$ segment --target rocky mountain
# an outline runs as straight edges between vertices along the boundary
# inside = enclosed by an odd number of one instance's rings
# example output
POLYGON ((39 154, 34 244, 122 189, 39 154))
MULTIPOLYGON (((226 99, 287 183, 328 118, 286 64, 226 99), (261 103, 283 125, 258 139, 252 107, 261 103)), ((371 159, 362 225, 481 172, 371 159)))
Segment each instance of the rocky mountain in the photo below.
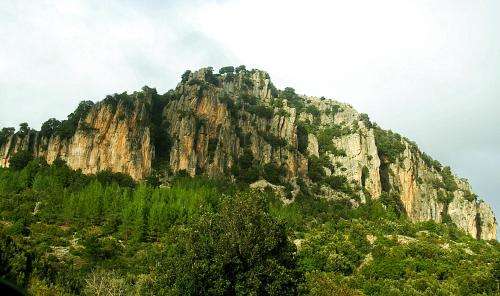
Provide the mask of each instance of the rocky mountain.
POLYGON ((465 179, 453 175, 450 170, 420 151, 415 143, 393 132, 384 130, 370 121, 367 115, 358 113, 350 105, 323 98, 297 95, 292 88, 276 90, 267 73, 259 70, 247 70, 242 66, 221 68, 220 74, 214 74, 212 68, 205 68, 194 72, 186 71, 176 88, 160 96, 155 90, 145 86, 141 92, 114 94, 97 103, 82 102, 77 110, 61 122, 52 118, 44 124, 40 132, 24 128, 16 133, 11 129, 3 129, 0 135, 0 166, 7 167, 12 156, 18 151, 27 150, 37 157, 44 157, 49 163, 61 158, 72 168, 90 174, 105 170, 127 173, 138 181, 153 177, 165 182, 175 174, 206 175, 215 178, 227 178, 251 184, 255 187, 271 187, 279 192, 285 202, 292 202, 296 195, 306 193, 331 199, 345 199, 355 206, 369 199, 394 199, 401 204, 402 210, 413 221, 434 220, 438 222, 453 222, 471 236, 487 240, 496 238, 496 219, 489 205, 478 199, 465 179))

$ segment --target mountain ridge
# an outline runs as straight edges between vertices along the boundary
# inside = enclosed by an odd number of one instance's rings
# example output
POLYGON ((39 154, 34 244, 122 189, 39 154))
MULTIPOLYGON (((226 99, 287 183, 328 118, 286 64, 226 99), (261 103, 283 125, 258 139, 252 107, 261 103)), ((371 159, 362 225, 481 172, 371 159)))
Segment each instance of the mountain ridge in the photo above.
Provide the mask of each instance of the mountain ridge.
POLYGON ((390 131, 385 131, 370 121, 367 115, 358 113, 352 106, 323 98, 300 96, 291 88, 275 89, 268 73, 258 70, 247 70, 241 67, 223 67, 216 75, 211 67, 192 72, 186 71, 176 88, 160 96, 155 90, 145 86, 141 92, 114 94, 95 104, 87 102, 82 105, 64 121, 47 121, 39 132, 24 129, 16 133, 4 129, 0 143, 0 166, 8 167, 10 157, 18 151, 29 150, 34 156, 46 158, 49 163, 59 158, 65 160, 71 168, 93 173, 104 170, 127 173, 137 180, 153 177, 163 182, 180 173, 191 175, 205 174, 211 177, 223 177, 251 184, 265 179, 264 186, 268 184, 278 185, 284 201, 290 201, 303 192, 331 199, 346 199, 354 206, 371 198, 393 198, 401 202, 402 210, 413 221, 454 222, 461 229, 475 238, 496 239, 496 219, 489 205, 478 200, 467 181, 452 174, 450 170, 420 151, 415 143, 390 131))

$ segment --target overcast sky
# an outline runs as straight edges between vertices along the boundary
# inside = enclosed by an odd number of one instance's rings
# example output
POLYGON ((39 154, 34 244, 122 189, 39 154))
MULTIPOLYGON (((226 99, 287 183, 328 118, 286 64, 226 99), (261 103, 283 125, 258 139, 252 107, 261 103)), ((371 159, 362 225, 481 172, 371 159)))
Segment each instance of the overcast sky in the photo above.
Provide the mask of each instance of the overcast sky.
POLYGON ((495 208, 496 214, 500 217, 500 36, 500 0, 344 1, 275 1, 263 0, 241 1, 88 1, 2 0, 0 4, 0 126, 16 126, 24 120, 38 130, 42 122, 51 117, 62 119, 75 108, 81 99, 99 100, 109 93, 138 90, 145 84, 164 92, 175 86, 186 69, 197 69, 204 66, 244 65, 268 71, 277 87, 293 86, 298 93, 327 97, 350 103, 358 110, 366 113, 382 127, 394 130, 417 142, 420 148, 442 162, 451 166, 455 173, 470 180, 474 190, 495 208))

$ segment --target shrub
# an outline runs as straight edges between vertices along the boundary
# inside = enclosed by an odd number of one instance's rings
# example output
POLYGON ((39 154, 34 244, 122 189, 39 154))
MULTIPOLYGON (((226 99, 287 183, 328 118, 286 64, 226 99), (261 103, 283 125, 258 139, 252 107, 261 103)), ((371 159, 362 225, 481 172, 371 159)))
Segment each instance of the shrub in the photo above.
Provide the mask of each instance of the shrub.
POLYGON ((272 108, 262 105, 257 105, 253 106, 248 106, 246 109, 246 111, 259 117, 261 117, 269 120, 273 118, 274 115, 273 110, 272 108))
POLYGON ((286 140, 278 137, 269 132, 258 131, 258 135, 261 137, 274 148, 276 148, 285 147, 287 144, 286 140))
POLYGON ((323 181, 333 189, 345 192, 347 193, 350 192, 348 181, 346 177, 342 175, 333 175, 326 177, 323 181))

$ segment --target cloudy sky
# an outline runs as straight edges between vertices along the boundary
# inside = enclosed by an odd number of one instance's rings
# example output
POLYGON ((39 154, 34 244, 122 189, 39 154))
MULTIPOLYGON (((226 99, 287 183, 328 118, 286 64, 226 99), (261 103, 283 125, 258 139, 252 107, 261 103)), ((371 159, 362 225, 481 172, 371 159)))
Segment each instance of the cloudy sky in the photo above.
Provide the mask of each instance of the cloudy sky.
POLYGON ((347 1, 275 1, 263 0, 241 1, 152 1, 127 0, 89 1, 1 0, 0 8, 0 126, 16 126, 24 120, 38 130, 42 122, 51 117, 65 118, 82 99, 98 100, 111 93, 138 90, 144 85, 155 87, 162 92, 174 87, 184 71, 210 65, 217 69, 222 66, 243 64, 268 71, 277 87, 293 86, 298 93, 327 97, 350 103, 358 110, 366 113, 381 126, 394 130, 416 141, 422 149, 454 170, 458 175, 468 178, 480 197, 491 203, 500 218, 500 112, 500 0, 347 1))

